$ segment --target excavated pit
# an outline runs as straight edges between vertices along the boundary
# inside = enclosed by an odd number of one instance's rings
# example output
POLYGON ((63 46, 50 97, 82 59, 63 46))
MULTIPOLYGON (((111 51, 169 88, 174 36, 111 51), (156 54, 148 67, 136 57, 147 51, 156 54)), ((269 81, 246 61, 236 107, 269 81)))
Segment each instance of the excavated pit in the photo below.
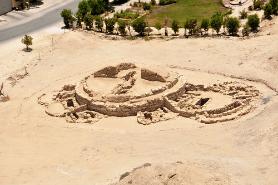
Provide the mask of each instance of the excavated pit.
POLYGON ((39 98, 39 103, 46 106, 46 113, 52 116, 61 117, 65 117, 68 122, 78 122, 93 123, 107 116, 115 116, 120 117, 133 116, 137 116, 138 123, 146 125, 170 119, 179 116, 195 119, 203 123, 212 123, 230 121, 238 118, 250 112, 256 108, 256 101, 260 99, 261 93, 253 86, 235 81, 229 81, 207 85, 189 83, 184 76, 174 72, 166 72, 157 68, 152 69, 140 68, 131 63, 122 63, 116 66, 108 66, 86 77, 76 85, 65 85, 62 90, 52 96, 44 94, 39 98), (51 98, 46 101, 46 96, 51 98))

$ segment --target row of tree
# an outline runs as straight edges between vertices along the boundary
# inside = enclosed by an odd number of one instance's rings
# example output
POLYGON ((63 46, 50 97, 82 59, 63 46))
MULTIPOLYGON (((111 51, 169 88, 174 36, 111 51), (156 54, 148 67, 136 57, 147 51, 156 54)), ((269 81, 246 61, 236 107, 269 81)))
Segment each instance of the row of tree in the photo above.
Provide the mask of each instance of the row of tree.
MULTIPOLYGON (((83 21, 87 30, 90 30, 94 28, 98 31, 103 32, 105 26, 105 32, 111 34, 114 32, 115 28, 117 28, 117 33, 120 33, 122 35, 126 35, 126 30, 131 30, 131 27, 141 36, 145 35, 146 32, 149 33, 150 29, 146 21, 142 17, 136 19, 131 22, 120 19, 112 18, 107 18, 103 19, 100 15, 95 16, 90 13, 82 14, 83 16, 79 18, 75 18, 70 10, 66 9, 60 14, 64 19, 65 27, 71 27, 74 21, 77 21, 77 26, 81 26, 83 21)), ((222 27, 225 33, 227 31, 229 35, 237 35, 238 31, 240 27, 240 22, 238 18, 225 16, 220 13, 215 13, 210 19, 206 18, 199 23, 198 23, 197 19, 189 19, 182 25, 178 21, 174 20, 172 22, 171 27, 176 35, 181 27, 182 27, 186 30, 184 35, 192 35, 207 34, 210 28, 214 30, 218 35, 222 27)), ((243 28, 242 33, 244 35, 248 35, 250 31, 255 32, 257 31, 260 23, 260 20, 257 14, 253 14, 255 15, 250 15, 246 18, 248 19, 246 24, 243 28)), ((164 29, 166 37, 168 34, 168 30, 167 25, 169 21, 165 20, 164 29)), ((159 31, 161 29, 161 25, 156 25, 156 27, 159 31)))

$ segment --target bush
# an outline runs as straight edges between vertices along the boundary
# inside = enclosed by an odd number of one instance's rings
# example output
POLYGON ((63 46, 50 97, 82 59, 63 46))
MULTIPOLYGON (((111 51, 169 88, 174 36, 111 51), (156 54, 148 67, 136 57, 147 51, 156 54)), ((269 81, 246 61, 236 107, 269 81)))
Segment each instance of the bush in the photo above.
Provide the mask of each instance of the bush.
POLYGON ((209 19, 205 18, 204 18, 201 23, 201 29, 203 29, 206 33, 208 30, 210 25, 209 24, 209 19))
POLYGON ((248 24, 245 24, 245 25, 242 30, 242 36, 249 36, 250 30, 250 28, 248 24))
POLYGON ((64 23, 66 28, 68 28, 72 27, 74 19, 73 14, 72 16, 72 11, 69 9, 65 9, 60 13, 62 14, 60 14, 63 19, 64 23))
POLYGON ((118 29, 121 35, 124 36, 126 35, 126 22, 122 20, 119 20, 118 23, 118 29))
POLYGON ((247 23, 251 30, 253 32, 257 31, 260 23, 260 20, 257 14, 253 14, 255 15, 250 15, 249 14, 247 23))
POLYGON ((246 10, 245 12, 245 8, 244 10, 240 11, 240 19, 244 19, 247 18, 248 14, 246 10))
POLYGON ((159 0, 159 5, 164 6, 162 5, 167 5, 171 4, 176 3, 176 0, 159 0))
POLYGON ((140 36, 143 36, 144 34, 145 29, 146 25, 146 23, 144 19, 143 18, 139 18, 137 19, 132 22, 132 26, 134 30, 138 33, 139 33, 140 36))
POLYGON ((75 16, 77 20, 77 27, 81 27, 82 25, 83 18, 80 12, 77 12, 75 16))
POLYGON ((240 22, 239 21, 236 17, 228 17, 226 20, 226 26, 229 34, 232 35, 236 35, 240 26, 240 22))
POLYGON ((83 0, 79 2, 78 7, 78 13, 76 14, 80 15, 80 18, 82 22, 84 18, 89 12, 90 14, 91 9, 90 11, 90 7, 87 0, 83 0))
POLYGON ((123 11, 122 9, 120 12, 116 12, 114 15, 115 18, 130 19, 135 19, 139 17, 139 14, 128 10, 123 11))
POLYGON ((263 2, 260 0, 253 0, 253 4, 254 10, 261 10, 263 6, 263 2))
POLYGON ((218 12, 219 13, 215 13, 211 18, 210 26, 211 24, 211 26, 217 33, 218 34, 220 30, 223 23, 223 18, 222 14, 218 12))
POLYGON ((101 17, 99 16, 98 15, 95 19, 95 23, 98 30, 102 32, 103 28, 103 21, 101 17))
POLYGON ((272 9, 272 5, 269 3, 267 3, 264 8, 264 17, 267 19, 271 19, 272 12, 273 10, 272 9))
POLYGON ((143 5, 143 10, 147 11, 145 10, 151 10, 151 4, 149 3, 144 2, 143 5))
POLYGON ((156 0, 151 0, 151 5, 154 6, 156 5, 156 0))
POLYGON ((91 30, 93 27, 94 16, 89 13, 88 12, 84 18, 84 22, 86 27, 86 29, 91 30))
POLYGON ((116 19, 112 18, 109 18, 105 19, 106 28, 106 32, 110 33, 111 35, 113 33, 116 21, 116 19))
POLYGON ((158 21, 156 24, 155 22, 155 27, 158 31, 159 30, 163 27, 162 26, 158 21))
POLYGON ((172 28, 175 34, 177 34, 177 33, 179 30, 179 25, 178 21, 174 20, 172 22, 172 28))
POLYGON ((189 35, 192 35, 195 28, 196 28, 197 24, 197 19, 188 19, 185 24, 184 26, 185 30, 185 34, 187 29, 189 30, 189 35))
POLYGON ((31 36, 27 35, 26 35, 22 38, 21 42, 26 45, 26 51, 30 51, 30 50, 29 46, 32 45, 33 38, 31 36))
POLYGON ((99 15, 105 12, 106 11, 111 11, 113 9, 111 5, 108 0, 87 0, 88 2, 89 8, 90 6, 91 14, 94 15, 99 15))
POLYGON ((271 4, 272 8, 272 14, 277 15, 278 15, 278 0, 270 0, 269 3, 271 4))

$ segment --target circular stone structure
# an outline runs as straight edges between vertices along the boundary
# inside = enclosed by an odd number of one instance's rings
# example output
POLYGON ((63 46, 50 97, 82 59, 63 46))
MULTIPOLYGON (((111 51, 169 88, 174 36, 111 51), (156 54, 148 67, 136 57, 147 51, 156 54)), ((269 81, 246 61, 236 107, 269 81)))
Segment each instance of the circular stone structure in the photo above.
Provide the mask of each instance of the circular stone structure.
POLYGON ((260 97, 260 92, 252 86, 247 85, 237 82, 225 82, 208 86, 202 85, 195 85, 187 82, 182 75, 174 72, 166 72, 157 68, 140 68, 131 63, 122 63, 116 66, 108 66, 86 77, 76 85, 65 85, 62 90, 52 96, 42 95, 39 99, 39 103, 46 106, 46 113, 52 116, 65 117, 68 122, 83 122, 92 123, 97 121, 106 116, 115 116, 119 117, 136 116, 139 123, 146 125, 157 122, 170 119, 178 115, 181 116, 195 119, 203 123, 211 123, 222 122, 232 120, 248 113, 256 107, 252 102, 260 97))

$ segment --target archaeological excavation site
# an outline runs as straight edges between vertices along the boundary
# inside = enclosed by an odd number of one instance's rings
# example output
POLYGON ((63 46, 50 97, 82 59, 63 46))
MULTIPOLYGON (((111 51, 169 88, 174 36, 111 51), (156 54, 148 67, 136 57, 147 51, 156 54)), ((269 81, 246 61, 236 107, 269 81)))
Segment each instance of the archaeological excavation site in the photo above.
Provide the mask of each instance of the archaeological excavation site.
POLYGON ((108 116, 124 117, 131 116, 137 116, 138 123, 146 125, 174 118, 178 116, 193 119, 206 124, 229 121, 237 119, 255 110, 261 99, 261 94, 257 87, 234 80, 222 81, 218 83, 208 84, 200 84, 192 83, 183 75, 176 72, 162 70, 156 67, 144 68, 138 67, 134 64, 130 63, 122 63, 116 66, 108 66, 87 76, 76 85, 66 85, 59 91, 55 93, 42 94, 38 99, 39 104, 44 105, 46 113, 51 116, 58 117, 64 117, 68 122, 75 123, 93 123, 108 116))

